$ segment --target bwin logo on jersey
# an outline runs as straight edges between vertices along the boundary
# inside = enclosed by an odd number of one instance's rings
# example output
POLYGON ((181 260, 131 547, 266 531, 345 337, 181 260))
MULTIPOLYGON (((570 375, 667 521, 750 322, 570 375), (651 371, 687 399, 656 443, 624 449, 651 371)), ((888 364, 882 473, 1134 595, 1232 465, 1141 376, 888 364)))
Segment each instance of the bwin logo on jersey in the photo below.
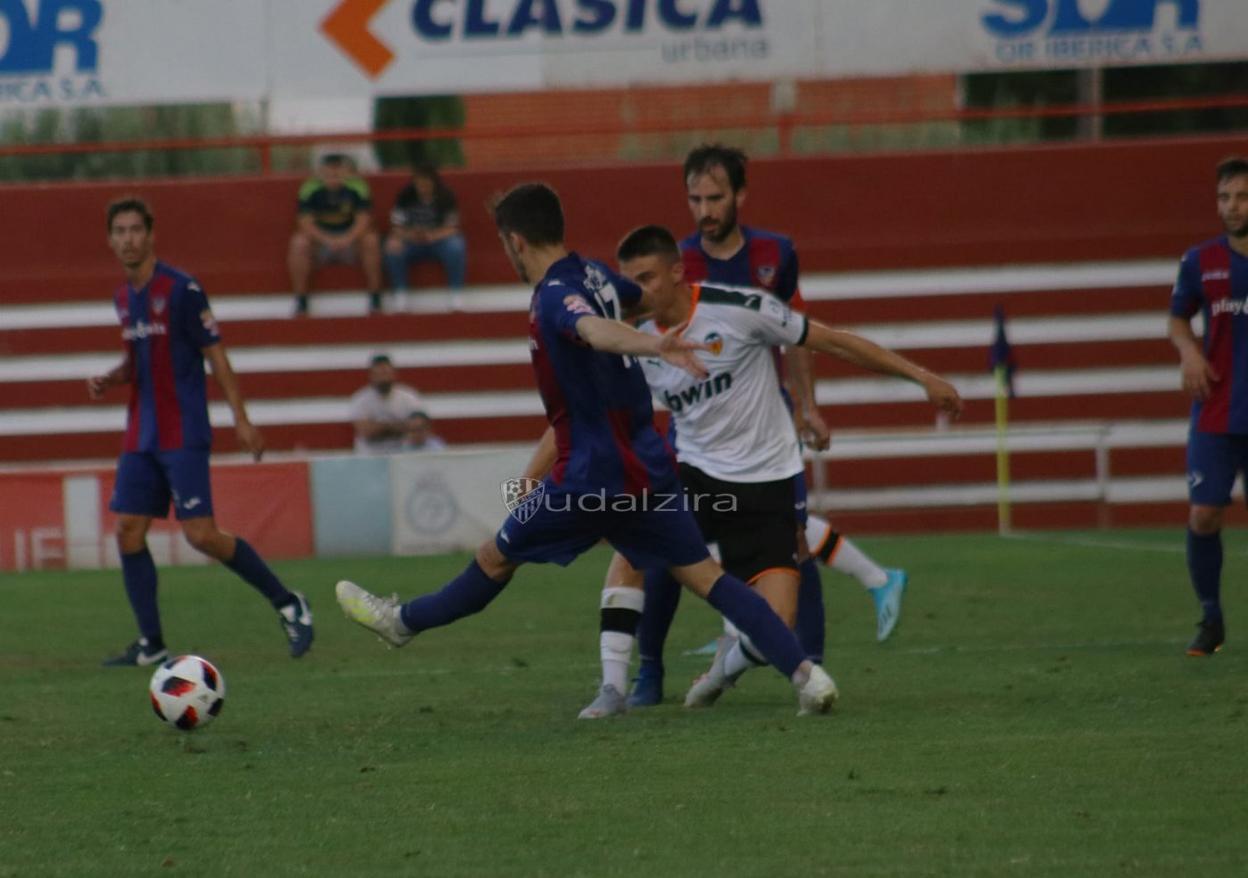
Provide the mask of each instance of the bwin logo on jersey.
POLYGON ((664 404, 674 414, 679 414, 699 402, 721 394, 731 388, 733 379, 731 373, 726 372, 711 377, 706 381, 675 393, 665 391, 663 397, 664 404))
POLYGON ((504 503, 510 515, 522 524, 531 519, 541 506, 545 491, 545 484, 539 480, 528 478, 513 478, 502 482, 500 486, 504 503))

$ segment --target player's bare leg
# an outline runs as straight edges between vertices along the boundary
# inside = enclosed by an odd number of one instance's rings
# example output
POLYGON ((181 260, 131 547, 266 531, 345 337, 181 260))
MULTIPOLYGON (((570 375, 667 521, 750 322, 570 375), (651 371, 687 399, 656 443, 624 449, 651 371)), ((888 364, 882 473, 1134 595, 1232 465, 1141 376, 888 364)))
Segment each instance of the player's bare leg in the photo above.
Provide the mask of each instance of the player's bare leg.
POLYGON ((314 243, 310 237, 301 231, 295 231, 290 239, 287 258, 291 287, 295 297, 295 316, 305 316, 308 312, 308 296, 314 263, 314 243))
POLYGON ((310 605, 302 593, 288 590, 247 541, 218 529, 213 516, 201 516, 181 520, 183 533, 190 545, 202 553, 219 561, 263 595, 278 613, 280 625, 287 638, 291 657, 298 658, 305 654, 312 645, 314 634, 310 605))
POLYGON ((644 603, 644 577, 618 551, 612 557, 603 586, 600 615, 600 653, 602 668, 602 682, 594 701, 580 712, 579 719, 596 719, 623 713, 627 710, 626 699, 628 671, 639 621, 644 603))
POLYGON ((822 668, 804 657, 802 648, 784 622, 770 607, 764 599, 739 580, 725 573, 717 563, 708 557, 697 564, 670 569, 671 574, 686 588, 706 600, 751 641, 752 648, 790 680, 798 690, 800 714, 821 713, 828 711, 839 696, 836 685, 822 668))
MULTIPOLYGON (((766 661, 751 645, 746 637, 726 634, 719 641, 710 669, 695 680, 685 698, 685 707, 709 707, 750 668, 765 665, 766 661)), ((753 581, 754 589, 789 628, 793 628, 796 617, 799 580, 795 570, 777 569, 764 572, 753 581)))

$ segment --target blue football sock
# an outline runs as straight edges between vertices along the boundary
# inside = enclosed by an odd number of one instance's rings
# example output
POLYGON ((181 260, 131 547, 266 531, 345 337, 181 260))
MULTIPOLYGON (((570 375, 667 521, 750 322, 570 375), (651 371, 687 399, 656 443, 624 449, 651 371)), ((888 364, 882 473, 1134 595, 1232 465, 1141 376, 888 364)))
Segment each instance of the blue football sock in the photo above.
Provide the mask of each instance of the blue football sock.
POLYGON ((1192 585, 1201 604, 1205 621, 1216 621, 1222 618, 1220 603, 1220 580, 1223 561, 1223 546, 1220 531, 1207 535, 1199 535, 1189 529, 1187 533, 1187 562, 1192 585))
POLYGON ((120 556, 124 584, 141 636, 147 641, 149 646, 157 650, 164 647, 157 601, 157 570, 149 550, 146 546, 138 552, 120 556))
POLYGON ((276 608, 280 608, 296 600, 295 596, 283 585, 273 572, 249 544, 243 538, 235 537, 236 546, 233 557, 224 564, 262 594, 276 608))
POLYGON ((651 570, 645 572, 644 582, 645 600, 637 634, 639 655, 642 667, 662 673, 664 645, 680 600, 681 587, 667 570, 651 570))
POLYGON ((460 575, 436 592, 418 597, 401 606, 400 616, 402 623, 413 633, 450 624, 459 619, 481 611, 502 592, 507 582, 500 583, 488 578, 474 558, 460 575))
POLYGON ((812 556, 799 565, 800 575, 795 632, 807 656, 816 663, 822 662, 825 640, 825 614, 821 578, 816 560, 812 556))
POLYGON ((749 638, 755 650, 763 655, 769 663, 787 678, 791 677, 807 656, 793 633, 762 598, 739 579, 725 573, 713 585, 707 597, 708 602, 737 628, 749 638))

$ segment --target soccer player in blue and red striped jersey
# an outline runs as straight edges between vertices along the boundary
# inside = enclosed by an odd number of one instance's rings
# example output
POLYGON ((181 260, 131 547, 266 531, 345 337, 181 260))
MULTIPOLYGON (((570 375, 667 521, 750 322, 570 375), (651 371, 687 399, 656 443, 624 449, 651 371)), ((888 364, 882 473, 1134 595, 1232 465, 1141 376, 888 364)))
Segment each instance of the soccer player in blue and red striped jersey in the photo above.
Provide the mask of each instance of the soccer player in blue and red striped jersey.
POLYGON ((214 520, 208 461, 212 439, 206 395, 205 358, 232 411, 240 444, 259 460, 264 448, 262 436, 251 423, 203 288, 193 278, 156 259, 153 215, 144 201, 129 197, 110 204, 107 215, 109 245, 124 268, 125 280, 114 293, 114 306, 121 324, 125 356, 119 367, 88 380, 88 395, 99 400, 110 386, 130 384, 131 392, 126 429, 110 509, 119 515, 117 537, 125 587, 139 630, 139 638, 120 654, 103 662, 107 666, 152 665, 167 657, 157 602, 157 571, 145 539, 153 518, 167 516, 171 502, 186 539, 193 547, 225 564, 262 594, 277 611, 293 657, 301 657, 313 643, 312 613, 303 595, 286 589, 246 540, 220 531, 214 520))
MULTIPOLYGON (((742 150, 718 144, 699 145, 687 155, 683 168, 687 200, 698 231, 679 242, 687 280, 766 290, 801 313, 807 310, 799 288, 799 259, 792 241, 787 236, 741 224, 737 215, 746 198, 746 155, 742 150)), ((904 571, 883 568, 822 518, 808 515, 805 475, 797 476, 797 508, 801 551, 798 634, 810 657, 820 660, 824 649, 825 616, 818 561, 858 579, 871 595, 877 611, 877 640, 886 640, 897 624, 907 578, 904 571)), ((647 577, 645 608, 638 635, 641 666, 629 703, 633 706, 649 706, 662 700, 663 648, 681 592, 657 574, 647 577)), ((787 348, 777 366, 793 394, 785 394, 803 438, 817 449, 828 448, 830 432, 815 403, 810 351, 801 346, 787 348)))
POLYGON ((758 651, 797 687, 802 713, 825 712, 836 698, 836 686, 819 665, 808 660, 798 640, 760 596, 710 558, 694 517, 685 505, 672 451, 654 423, 649 389, 637 357, 658 358, 705 378, 706 372, 695 352, 709 346, 684 339, 677 330, 662 336, 641 333, 621 321, 622 309, 640 300, 640 290, 603 265, 566 250, 562 207, 556 193, 544 184, 518 185, 499 200, 493 213, 504 248, 522 281, 536 284, 530 307, 530 354, 556 450, 552 471, 520 502, 509 505, 511 514, 495 537, 485 542, 465 570, 439 591, 404 602, 375 595, 346 580, 336 584, 337 597, 346 615, 394 646, 403 646, 416 634, 480 611, 499 595, 519 566, 528 561, 567 564, 605 538, 635 569, 665 568, 683 585, 703 597, 749 637, 758 651))
POLYGON ((1221 533, 1224 508, 1230 503, 1232 487, 1238 473, 1248 473, 1248 159, 1237 157, 1223 161, 1216 169, 1217 210, 1226 234, 1191 248, 1183 256, 1171 298, 1169 336, 1180 354, 1182 386, 1193 398, 1187 457, 1190 508, 1187 537, 1187 560, 1191 581, 1203 611, 1196 635, 1187 648, 1188 656, 1210 656, 1221 648, 1226 637, 1219 594, 1223 556, 1221 533), (1204 323, 1203 343, 1196 338, 1190 321, 1199 311, 1204 323))

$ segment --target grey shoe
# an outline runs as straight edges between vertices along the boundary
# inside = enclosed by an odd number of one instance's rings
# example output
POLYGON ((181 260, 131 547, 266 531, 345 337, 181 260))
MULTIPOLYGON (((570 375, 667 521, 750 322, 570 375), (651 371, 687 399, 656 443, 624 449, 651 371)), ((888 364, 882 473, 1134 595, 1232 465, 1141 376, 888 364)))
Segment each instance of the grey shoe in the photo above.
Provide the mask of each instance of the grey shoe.
POLYGON ((338 581, 335 590, 337 599, 345 615, 351 620, 372 631, 391 647, 402 647, 412 639, 413 634, 404 627, 399 617, 400 603, 396 595, 385 597, 375 595, 348 580, 338 581))
POLYGON ((625 695, 612 685, 606 683, 600 689, 594 701, 578 713, 578 719, 597 719, 624 714, 627 710, 625 695))

